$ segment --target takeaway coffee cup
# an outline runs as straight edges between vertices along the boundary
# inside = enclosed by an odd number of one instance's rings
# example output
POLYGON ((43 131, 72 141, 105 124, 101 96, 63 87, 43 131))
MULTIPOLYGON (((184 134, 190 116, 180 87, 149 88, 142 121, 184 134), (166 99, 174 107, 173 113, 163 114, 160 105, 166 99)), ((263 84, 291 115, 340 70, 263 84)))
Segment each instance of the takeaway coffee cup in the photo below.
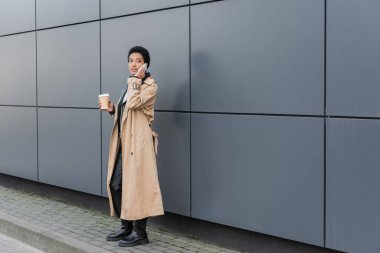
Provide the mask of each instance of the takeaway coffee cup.
POLYGON ((100 94, 99 96, 99 100, 101 104, 101 108, 99 109, 108 109, 109 105, 109 94, 105 93, 106 94, 100 94))

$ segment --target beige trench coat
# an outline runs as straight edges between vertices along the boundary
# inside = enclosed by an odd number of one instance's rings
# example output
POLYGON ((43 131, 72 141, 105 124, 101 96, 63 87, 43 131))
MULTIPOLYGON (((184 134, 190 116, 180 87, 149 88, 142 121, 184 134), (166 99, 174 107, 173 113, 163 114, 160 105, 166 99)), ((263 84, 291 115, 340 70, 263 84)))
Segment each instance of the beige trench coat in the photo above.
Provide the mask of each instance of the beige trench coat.
POLYGON ((116 160, 121 139, 122 145, 122 166, 123 170, 122 183, 121 218, 127 220, 138 220, 147 217, 160 215, 164 214, 161 192, 158 180, 156 160, 157 142, 157 135, 152 130, 150 125, 154 118, 154 104, 156 99, 157 85, 152 77, 148 77, 143 84, 141 79, 130 77, 128 81, 127 101, 125 107, 122 117, 121 128, 121 138, 118 138, 117 122, 118 114, 116 105, 115 107, 114 124, 111 136, 110 143, 107 180, 107 186, 111 215, 115 216, 110 187, 110 183, 116 160))

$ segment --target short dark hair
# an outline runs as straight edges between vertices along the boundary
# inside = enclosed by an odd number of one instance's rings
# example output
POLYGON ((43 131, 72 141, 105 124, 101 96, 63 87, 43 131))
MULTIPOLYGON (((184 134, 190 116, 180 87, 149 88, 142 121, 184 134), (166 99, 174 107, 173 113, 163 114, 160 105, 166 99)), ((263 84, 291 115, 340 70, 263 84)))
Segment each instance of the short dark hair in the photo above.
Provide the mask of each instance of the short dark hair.
POLYGON ((128 56, 128 60, 130 56, 132 53, 140 53, 143 57, 145 63, 147 63, 147 67, 149 67, 150 63, 150 56, 149 51, 145 48, 141 46, 136 46, 132 47, 129 51, 128 56))

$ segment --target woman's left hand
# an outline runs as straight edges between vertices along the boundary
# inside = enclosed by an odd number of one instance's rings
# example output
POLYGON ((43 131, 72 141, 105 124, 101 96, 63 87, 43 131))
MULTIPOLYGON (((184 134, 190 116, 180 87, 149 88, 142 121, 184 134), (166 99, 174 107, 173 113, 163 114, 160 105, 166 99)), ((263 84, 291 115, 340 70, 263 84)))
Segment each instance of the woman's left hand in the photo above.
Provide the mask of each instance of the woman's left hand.
POLYGON ((146 70, 143 64, 138 70, 134 76, 140 79, 143 79, 145 76, 145 72, 146 70))

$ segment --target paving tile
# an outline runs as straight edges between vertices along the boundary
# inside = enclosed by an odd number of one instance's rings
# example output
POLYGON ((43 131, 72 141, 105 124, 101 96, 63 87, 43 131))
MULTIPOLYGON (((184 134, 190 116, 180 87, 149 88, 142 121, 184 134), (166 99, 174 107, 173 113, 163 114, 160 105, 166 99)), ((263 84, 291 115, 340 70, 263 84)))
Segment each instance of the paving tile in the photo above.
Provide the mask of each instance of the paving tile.
POLYGON ((116 253, 121 253, 132 252, 132 251, 122 248, 119 248, 114 250, 112 251, 116 253))
POLYGON ((227 249, 223 249, 222 248, 221 253, 239 253, 240 251, 233 250, 227 249))
POLYGON ((0 186, 0 211, 36 225, 93 245, 114 253, 209 253, 213 253, 217 252, 226 253, 235 253, 239 252, 214 245, 173 233, 164 231, 164 229, 155 224, 148 223, 147 232, 151 243, 130 248, 123 248, 118 246, 118 242, 109 242, 105 240, 107 234, 120 228, 120 220, 110 216, 94 210, 86 209, 53 200, 36 195, 30 194, 0 186))
POLYGON ((117 249, 117 245, 115 244, 116 245, 111 245, 103 243, 104 244, 98 245, 102 248, 108 250, 116 250, 117 249))

